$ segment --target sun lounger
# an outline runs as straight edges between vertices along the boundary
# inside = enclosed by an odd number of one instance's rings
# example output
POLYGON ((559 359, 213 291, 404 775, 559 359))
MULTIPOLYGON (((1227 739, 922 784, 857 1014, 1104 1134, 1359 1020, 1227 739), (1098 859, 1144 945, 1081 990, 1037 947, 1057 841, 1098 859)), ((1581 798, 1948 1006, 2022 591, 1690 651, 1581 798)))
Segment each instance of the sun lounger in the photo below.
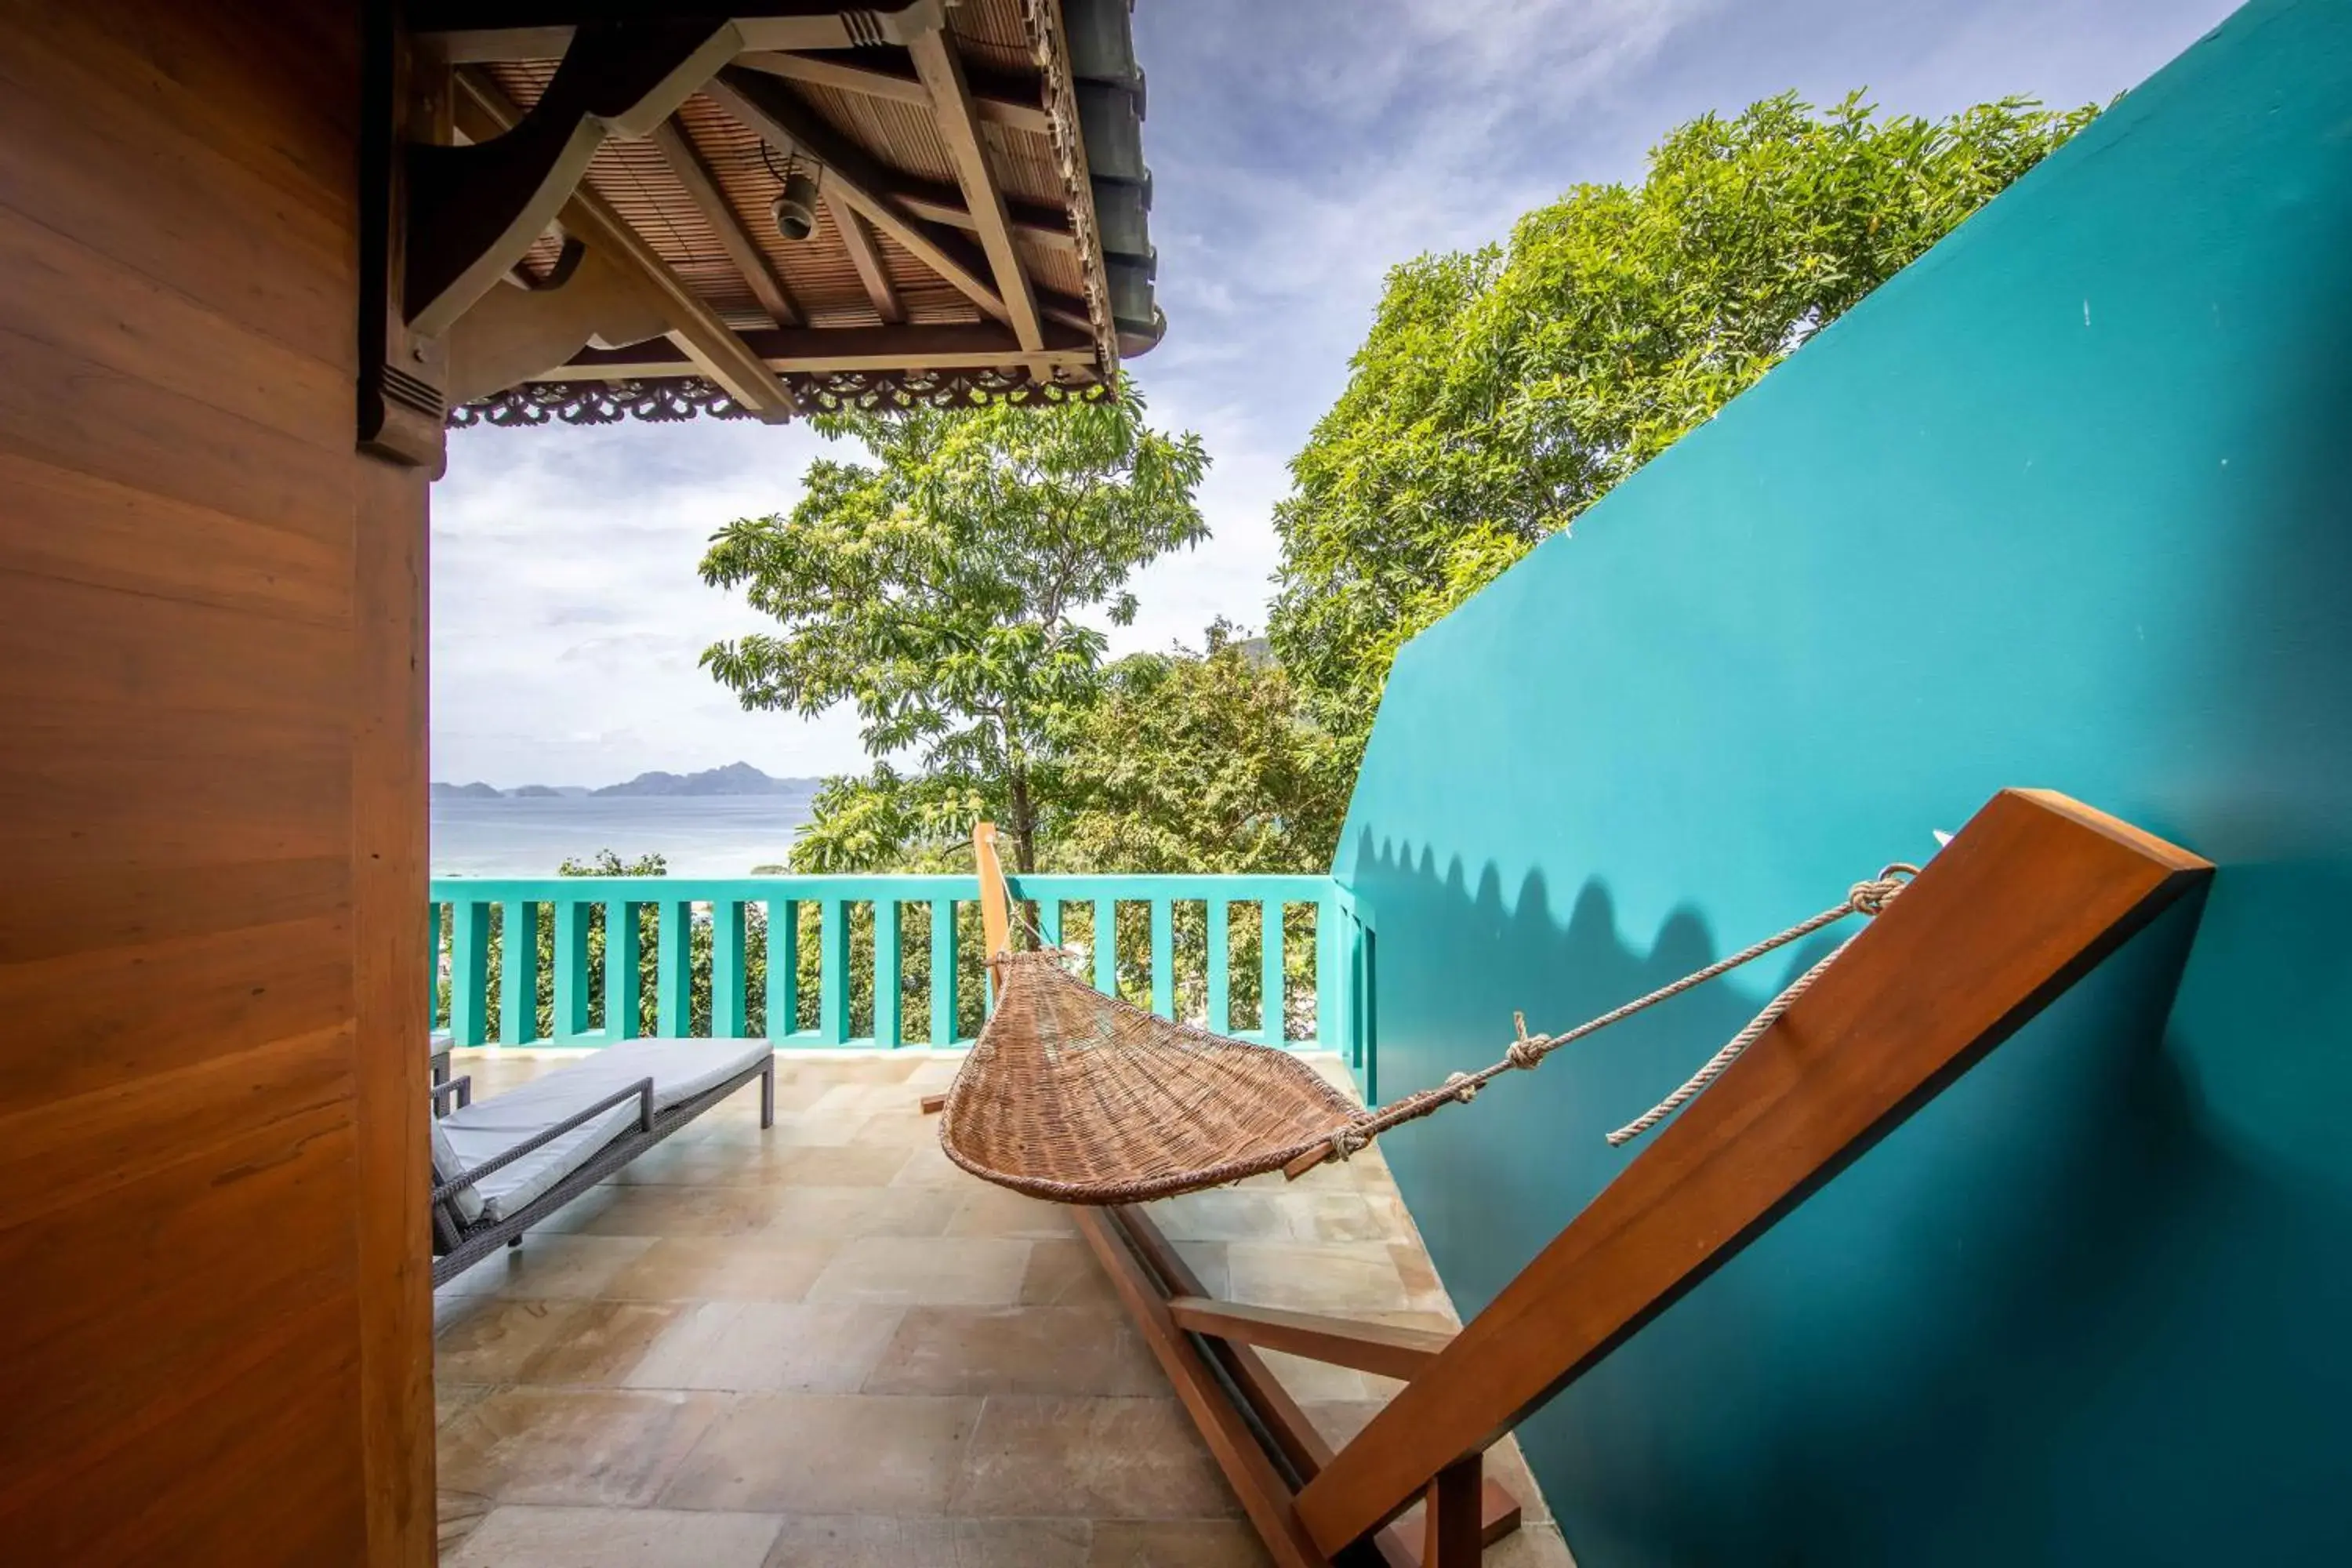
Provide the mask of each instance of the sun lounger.
POLYGON ((774 1057, 767 1039, 645 1038, 620 1042, 478 1104, 471 1101, 469 1078, 458 1077, 432 1089, 437 1110, 454 1099, 457 1106, 432 1119, 434 1284, 437 1287, 525 1232, 754 1079, 761 1080, 761 1126, 773 1125, 774 1057))

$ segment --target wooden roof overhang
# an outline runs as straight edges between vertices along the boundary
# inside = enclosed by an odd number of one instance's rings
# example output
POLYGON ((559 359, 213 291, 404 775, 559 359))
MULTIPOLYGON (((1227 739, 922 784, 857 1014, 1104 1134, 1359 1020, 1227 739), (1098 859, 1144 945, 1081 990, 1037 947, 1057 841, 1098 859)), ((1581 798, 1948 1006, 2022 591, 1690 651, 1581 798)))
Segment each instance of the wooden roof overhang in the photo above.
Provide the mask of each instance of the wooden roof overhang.
POLYGON ((381 123, 366 192, 378 221, 362 338, 362 443, 390 457, 437 464, 445 426, 687 418, 698 413, 778 421, 798 413, 1102 395, 1115 389, 1120 359, 1150 349, 1165 326, 1154 298, 1150 176, 1140 159, 1143 79, 1134 61, 1127 0, 902 0, 849 8, 811 0, 712 11, 639 0, 409 0, 400 30, 383 33, 371 87, 371 123, 381 123), (771 212, 791 174, 814 181, 815 223, 804 238, 786 238, 771 212))

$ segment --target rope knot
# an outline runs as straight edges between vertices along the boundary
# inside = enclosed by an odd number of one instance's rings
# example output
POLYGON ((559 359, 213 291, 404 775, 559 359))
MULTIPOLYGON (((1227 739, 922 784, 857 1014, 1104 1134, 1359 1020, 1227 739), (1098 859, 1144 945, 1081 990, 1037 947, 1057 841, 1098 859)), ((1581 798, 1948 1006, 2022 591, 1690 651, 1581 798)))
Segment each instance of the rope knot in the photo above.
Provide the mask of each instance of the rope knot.
POLYGON ((1457 1071, 1448 1075, 1445 1082, 1447 1086, 1461 1086, 1454 1089, 1452 1098, 1460 1102, 1466 1103, 1474 1099, 1482 1086, 1470 1080, 1470 1075, 1465 1072, 1457 1071))
POLYGON ((1331 1160, 1343 1163, 1368 1145, 1370 1139, 1365 1135, 1350 1131, 1344 1130, 1334 1134, 1330 1140, 1331 1160))
POLYGON ((1884 868, 1877 878, 1856 883, 1850 889, 1848 905, 1852 911, 1867 916, 1876 916, 1905 887, 1910 879, 1917 875, 1917 868, 1905 863, 1895 863, 1884 868))
POLYGON ((1506 1059, 1512 1068, 1530 1071, 1540 1063, 1554 1042, 1549 1035, 1529 1037, 1523 1011, 1514 1011, 1516 1038, 1506 1050, 1506 1059))

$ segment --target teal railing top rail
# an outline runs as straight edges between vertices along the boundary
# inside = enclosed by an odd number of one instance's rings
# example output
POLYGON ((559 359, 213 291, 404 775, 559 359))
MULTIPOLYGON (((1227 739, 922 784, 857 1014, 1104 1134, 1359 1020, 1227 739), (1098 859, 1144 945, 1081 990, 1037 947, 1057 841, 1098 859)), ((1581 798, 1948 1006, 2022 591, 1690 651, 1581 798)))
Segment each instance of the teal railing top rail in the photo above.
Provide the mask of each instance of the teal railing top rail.
MULTIPOLYGON (((433 879, 428 901, 436 1022, 461 1044, 590 1046, 635 1035, 763 1034, 783 1045, 883 1047, 966 1045, 978 1029, 985 995, 976 878, 966 875, 433 879)), ((1007 879, 1019 913, 1048 942, 1078 949, 1092 983, 1160 1014, 1249 1040, 1340 1051, 1360 1075, 1369 1076, 1369 931, 1347 892, 1327 875, 1019 875, 1007 879)))

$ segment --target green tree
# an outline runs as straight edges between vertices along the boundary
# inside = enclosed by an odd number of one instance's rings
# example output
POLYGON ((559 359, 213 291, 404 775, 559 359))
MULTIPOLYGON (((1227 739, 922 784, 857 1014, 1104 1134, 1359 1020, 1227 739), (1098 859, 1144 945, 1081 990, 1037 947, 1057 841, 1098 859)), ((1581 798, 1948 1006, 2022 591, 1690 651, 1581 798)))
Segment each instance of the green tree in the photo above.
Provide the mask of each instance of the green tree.
POLYGON ((1326 725, 1359 757, 1394 652, 1757 379, 2088 122, 2095 108, 2053 113, 2020 98, 1978 106, 1944 121, 1876 114, 1857 94, 1824 112, 1785 94, 1727 119, 1708 114, 1673 131, 1653 150, 1641 184, 1583 184, 1518 221, 1507 247, 1423 257, 1394 268, 1346 389, 1292 464, 1294 490, 1276 512, 1283 554, 1269 631, 1273 645, 1326 725))
POLYGON ((844 702, 856 710, 872 773, 831 781, 815 802, 815 819, 793 850, 796 870, 898 867, 918 848, 955 839, 984 815, 1004 826, 1018 869, 1036 868, 1041 826, 1056 792, 1047 736, 1060 711, 1091 702, 1100 682, 1104 635, 1087 617, 1129 622, 1136 602, 1124 586, 1133 570, 1208 535, 1193 497, 1209 461, 1197 435, 1167 436, 1145 426, 1141 398, 1129 386, 1117 401, 817 418, 821 434, 862 444, 872 462, 818 460, 793 512, 737 520, 715 535, 700 567, 706 583, 739 588, 782 628, 712 645, 702 663, 748 707, 814 714, 844 702))
POLYGON ((1070 781, 1070 808, 1057 836, 1055 861, 1076 868, 1146 872, 1307 872, 1328 868, 1346 807, 1349 781, 1328 737, 1305 716, 1287 674, 1273 661, 1264 642, 1245 639, 1222 620, 1208 629, 1205 651, 1133 656, 1114 664, 1096 702, 1066 714, 1054 737, 1063 770, 1070 781))

